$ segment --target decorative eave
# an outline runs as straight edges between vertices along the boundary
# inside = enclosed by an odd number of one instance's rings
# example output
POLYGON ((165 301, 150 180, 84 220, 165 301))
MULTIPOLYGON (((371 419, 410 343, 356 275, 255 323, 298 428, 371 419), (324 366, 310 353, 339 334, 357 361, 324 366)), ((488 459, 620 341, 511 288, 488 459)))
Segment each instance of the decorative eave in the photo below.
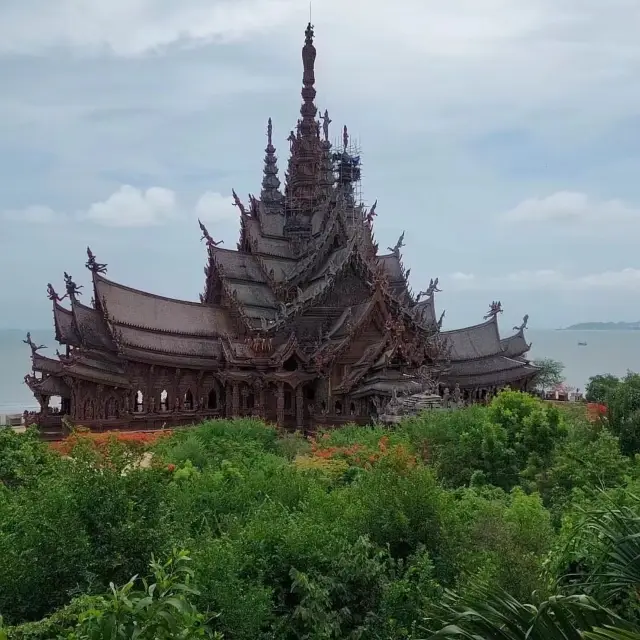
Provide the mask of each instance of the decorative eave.
POLYGON ((285 342, 277 348, 269 359, 269 364, 272 366, 282 366, 282 364, 292 357, 296 357, 301 363, 306 364, 309 360, 308 355, 301 349, 296 336, 292 331, 289 337, 286 342, 285 342))
POLYGON ((56 375, 50 374, 38 379, 30 375, 25 376, 24 380, 29 388, 37 397, 57 395, 64 397, 70 397, 70 390, 62 378, 56 375))
POLYGON ((54 359, 43 356, 35 352, 32 356, 32 366, 33 370, 38 372, 57 375, 62 374, 63 368, 63 361, 54 359))
POLYGON ((310 359, 319 371, 325 370, 329 366, 346 351, 356 338, 357 339, 364 327, 368 324, 374 313, 378 313, 380 318, 384 321, 388 321, 389 317, 388 311, 381 295, 379 291, 375 291, 371 299, 366 303, 367 307, 352 326, 346 335, 340 341, 330 340, 325 342, 311 355, 310 359))
POLYGON ((74 325, 73 312, 62 307, 58 302, 54 301, 53 304, 54 328, 56 341, 60 344, 76 347, 81 346, 81 339, 74 325))

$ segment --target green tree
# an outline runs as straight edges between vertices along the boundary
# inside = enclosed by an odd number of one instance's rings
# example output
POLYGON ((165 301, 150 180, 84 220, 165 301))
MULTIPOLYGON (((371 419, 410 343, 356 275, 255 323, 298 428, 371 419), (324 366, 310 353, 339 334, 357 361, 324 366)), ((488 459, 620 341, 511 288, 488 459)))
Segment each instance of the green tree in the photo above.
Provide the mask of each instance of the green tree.
POLYGON ((619 438, 621 450, 625 455, 631 455, 640 452, 640 375, 629 372, 613 390, 608 398, 608 416, 610 430, 619 438))
POLYGON ((611 395, 622 381, 619 378, 610 374, 602 374, 590 377, 585 390, 585 397, 587 401, 600 404, 607 404, 611 395))
POLYGON ((543 392, 550 388, 562 383, 565 379, 563 372, 565 367, 562 362, 550 358, 534 359, 533 364, 540 369, 536 375, 534 381, 536 388, 543 392))

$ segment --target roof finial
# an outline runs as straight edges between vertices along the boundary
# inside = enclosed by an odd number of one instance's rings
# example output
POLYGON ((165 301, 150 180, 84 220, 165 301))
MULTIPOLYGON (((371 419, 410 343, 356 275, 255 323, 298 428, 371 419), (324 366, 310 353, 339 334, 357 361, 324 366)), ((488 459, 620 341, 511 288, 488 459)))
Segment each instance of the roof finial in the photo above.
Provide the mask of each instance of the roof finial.
POLYGON ((349 137, 348 130, 346 125, 344 125, 343 130, 343 143, 345 151, 346 151, 349 145, 349 137))
POLYGON ((273 131, 272 120, 269 116, 267 130, 268 142, 268 146, 272 146, 272 135, 273 131))

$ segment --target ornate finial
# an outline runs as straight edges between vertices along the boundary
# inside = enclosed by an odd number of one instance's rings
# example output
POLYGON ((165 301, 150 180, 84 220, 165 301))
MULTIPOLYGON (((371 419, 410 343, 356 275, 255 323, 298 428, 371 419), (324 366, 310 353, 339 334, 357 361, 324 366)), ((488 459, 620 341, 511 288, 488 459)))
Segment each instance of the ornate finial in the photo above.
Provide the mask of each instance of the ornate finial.
POLYGON ((272 120, 270 117, 268 120, 267 132, 268 140, 268 146, 271 147, 272 145, 272 135, 273 131, 272 120))
POLYGON ((85 265, 88 269, 94 273, 106 273, 107 269, 107 264, 103 263, 98 263, 94 255, 89 247, 87 247, 87 253, 88 259, 85 265))
POLYGON ((202 222, 198 219, 199 226, 202 233, 203 234, 200 240, 205 240, 209 249, 213 248, 219 245, 224 243, 223 239, 217 242, 213 240, 205 226, 202 222))
POLYGON ((76 295, 81 295, 80 289, 84 288, 82 285, 78 286, 72 279, 70 275, 66 272, 64 272, 64 278, 68 297, 74 302, 76 295))
POLYGON ((442 327, 443 320, 445 316, 446 310, 443 310, 443 311, 437 323, 437 328, 440 330, 442 327))
POLYGON ((394 247, 388 247, 388 249, 394 256, 398 257, 400 253, 400 249, 405 246, 404 240, 405 232, 403 231, 394 247))
POLYGON ((493 301, 490 306, 488 313, 484 317, 484 319, 487 320, 491 318, 495 318, 498 314, 503 312, 502 306, 500 301, 493 301))
POLYGON ((57 302, 61 302, 69 295, 67 294, 63 295, 65 296, 60 297, 57 293, 50 282, 47 285, 47 297, 52 301, 57 302))
POLYGON ((314 28, 310 21, 309 22, 305 31, 305 45, 312 45, 313 43, 314 32, 314 28))
POLYGON ((31 349, 32 355, 35 355, 39 350, 47 348, 45 345, 37 345, 32 341, 30 332, 27 332, 26 337, 27 338, 23 340, 23 343, 28 344, 31 349))
POLYGON ((441 292, 442 290, 438 288, 439 277, 438 279, 436 276, 435 280, 431 279, 428 287, 426 291, 420 291, 416 299, 418 303, 423 296, 427 298, 431 297, 435 292, 441 292))
POLYGON ((345 149, 345 152, 349 145, 349 137, 348 130, 346 125, 344 125, 343 130, 343 139, 344 151, 345 149))
POLYGON ((377 200, 376 200, 369 211, 366 215, 365 218, 365 222, 370 226, 372 225, 374 216, 377 216, 376 210, 377 204, 377 200))
POLYGON ((232 194, 234 201, 234 206, 237 206, 240 210, 242 214, 247 214, 246 209, 242 202, 240 200, 237 194, 233 188, 232 190, 232 194))
POLYGON ((527 313, 523 318, 522 324, 519 326, 514 326, 513 329, 515 331, 519 331, 517 332, 524 331, 527 327, 529 317, 527 313))

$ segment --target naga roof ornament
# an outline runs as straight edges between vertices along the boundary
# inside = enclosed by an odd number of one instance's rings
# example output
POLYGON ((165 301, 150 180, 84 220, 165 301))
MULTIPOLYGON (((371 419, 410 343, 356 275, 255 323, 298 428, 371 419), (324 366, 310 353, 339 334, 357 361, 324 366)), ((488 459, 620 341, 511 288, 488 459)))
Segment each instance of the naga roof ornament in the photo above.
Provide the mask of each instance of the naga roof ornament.
POLYGON ((107 273, 107 263, 101 263, 97 262, 96 258, 88 245, 86 250, 87 254, 87 261, 85 265, 87 269, 88 269, 94 273, 107 273))

